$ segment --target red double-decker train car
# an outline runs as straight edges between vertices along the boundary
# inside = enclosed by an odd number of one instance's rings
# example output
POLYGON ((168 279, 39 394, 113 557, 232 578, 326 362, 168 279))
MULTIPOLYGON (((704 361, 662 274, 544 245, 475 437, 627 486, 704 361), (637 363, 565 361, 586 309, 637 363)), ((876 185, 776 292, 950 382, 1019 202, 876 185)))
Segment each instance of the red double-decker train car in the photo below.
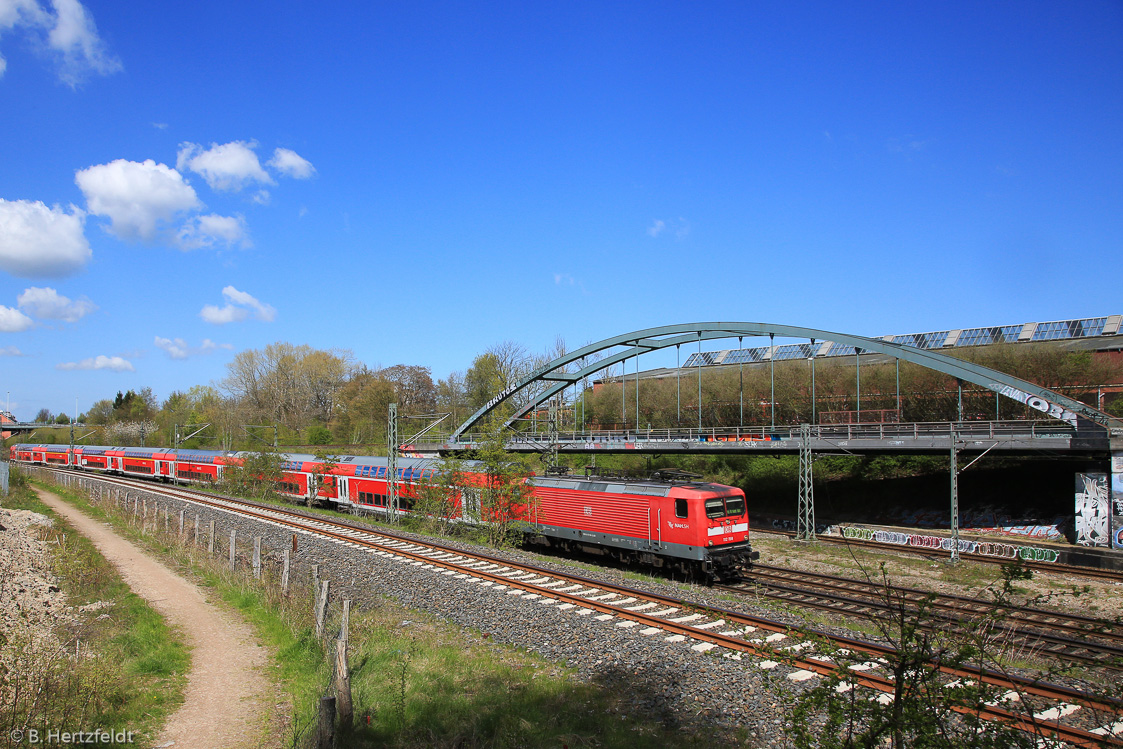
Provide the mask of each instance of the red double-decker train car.
MULTIPOLYGON (((734 577, 759 556, 751 547, 745 494, 739 488, 701 481, 697 477, 671 472, 646 480, 590 476, 554 475, 528 478, 528 498, 518 509, 528 543, 568 551, 579 551, 674 571, 708 580, 734 577)), ((157 479, 202 483, 217 483, 229 466, 239 466, 256 453, 155 448, 84 446, 70 450, 66 446, 21 444, 11 447, 12 461, 157 479)), ((319 501, 345 510, 381 514, 388 513, 387 458, 362 456, 333 456, 329 466, 306 454, 283 454, 277 493, 293 499, 319 501)), ((397 467, 400 496, 399 510, 410 512, 418 487, 435 481, 438 462, 419 458, 400 458, 397 467)), ((480 522, 478 489, 484 484, 481 464, 466 460, 467 497, 456 497, 457 520, 480 522)))

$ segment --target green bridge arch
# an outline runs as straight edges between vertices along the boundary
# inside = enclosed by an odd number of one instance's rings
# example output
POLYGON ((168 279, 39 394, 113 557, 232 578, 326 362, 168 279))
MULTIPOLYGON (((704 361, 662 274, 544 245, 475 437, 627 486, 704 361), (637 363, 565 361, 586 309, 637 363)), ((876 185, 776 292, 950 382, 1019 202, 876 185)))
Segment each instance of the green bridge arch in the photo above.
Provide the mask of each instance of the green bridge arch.
POLYGON ((1123 428, 1123 420, 1113 417, 1077 400, 999 371, 937 352, 857 335, 789 325, 755 322, 702 322, 655 327, 627 333, 587 345, 543 365, 494 397, 454 431, 450 440, 456 442, 503 402, 539 382, 553 383, 534 396, 504 423, 508 426, 572 384, 613 365, 655 350, 708 340, 742 337, 769 336, 785 338, 803 338, 851 345, 865 352, 883 354, 952 376, 1010 398, 1072 425, 1114 430, 1123 428), (557 371, 588 356, 619 346, 630 347, 590 364, 576 372, 557 371))

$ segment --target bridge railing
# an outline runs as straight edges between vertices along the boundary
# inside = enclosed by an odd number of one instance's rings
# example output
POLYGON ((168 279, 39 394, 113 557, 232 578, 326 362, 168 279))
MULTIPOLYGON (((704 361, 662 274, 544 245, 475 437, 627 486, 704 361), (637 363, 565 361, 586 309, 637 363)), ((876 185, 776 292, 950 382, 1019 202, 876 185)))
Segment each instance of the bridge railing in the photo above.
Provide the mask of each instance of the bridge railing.
MULTIPOLYGON (((811 425, 811 438, 834 441, 863 440, 927 439, 953 436, 968 439, 1070 438, 1078 434, 1077 430, 1063 422, 1028 420, 992 421, 829 424, 811 425)), ((587 431, 563 430, 556 435, 559 442, 748 442, 800 439, 800 426, 792 425, 772 428, 767 426, 732 428, 688 428, 591 430, 587 431)), ((538 444, 547 445, 552 441, 549 433, 512 433, 508 443, 538 444)), ((419 446, 447 444, 448 436, 433 436, 415 444, 419 446)), ((460 436, 459 444, 471 444, 484 439, 482 434, 467 433, 460 436)))

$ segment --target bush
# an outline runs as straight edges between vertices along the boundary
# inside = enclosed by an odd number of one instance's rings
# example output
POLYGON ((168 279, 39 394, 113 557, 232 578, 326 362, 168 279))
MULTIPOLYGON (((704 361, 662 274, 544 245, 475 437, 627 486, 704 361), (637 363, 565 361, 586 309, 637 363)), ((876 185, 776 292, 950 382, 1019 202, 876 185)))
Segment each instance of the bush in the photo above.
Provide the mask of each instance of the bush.
POLYGON ((316 426, 308 429, 307 436, 307 443, 311 445, 327 445, 332 443, 333 437, 331 431, 325 427, 321 426, 316 426))

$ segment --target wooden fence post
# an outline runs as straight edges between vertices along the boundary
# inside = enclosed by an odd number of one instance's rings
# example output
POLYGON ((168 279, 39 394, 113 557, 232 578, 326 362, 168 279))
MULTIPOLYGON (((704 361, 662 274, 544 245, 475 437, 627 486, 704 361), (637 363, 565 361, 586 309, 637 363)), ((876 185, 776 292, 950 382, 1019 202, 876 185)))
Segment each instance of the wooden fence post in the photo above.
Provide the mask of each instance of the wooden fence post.
POLYGON ((318 749, 332 749, 334 744, 334 723, 336 708, 336 702, 335 697, 329 696, 325 696, 321 698, 319 708, 319 719, 317 743, 318 749))
POLYGON ((288 594, 289 580, 290 556, 290 551, 286 548, 283 553, 283 567, 281 581, 281 589, 282 595, 287 596, 288 594))
POLYGON ((235 560, 236 538, 236 529, 231 529, 230 533, 229 554, 229 564, 231 573, 235 571, 235 560))
POLYGON ((182 543, 184 535, 185 525, 185 520, 186 508, 180 509, 179 518, 179 523, 178 534, 180 542, 182 543))
POLYGON ((209 543, 208 550, 209 554, 213 555, 214 551, 215 527, 215 520, 212 519, 209 524, 209 543))
POLYGON ((261 544, 262 538, 260 536, 254 537, 253 544, 253 575, 255 579, 260 579, 261 575, 261 544))
POLYGON ((349 616, 351 603, 350 599, 344 599, 342 603, 343 608, 342 613, 342 617, 340 633, 340 638, 344 643, 345 647, 349 637, 349 616))
POLYGON ((329 587, 329 580, 324 580, 322 584, 322 591, 315 612, 315 628, 317 639, 323 638, 324 623, 329 587))
POLYGON ((335 664, 335 681, 337 705, 341 728, 345 731, 351 727, 353 715, 352 699, 347 652, 347 640, 342 638, 336 641, 335 664))

